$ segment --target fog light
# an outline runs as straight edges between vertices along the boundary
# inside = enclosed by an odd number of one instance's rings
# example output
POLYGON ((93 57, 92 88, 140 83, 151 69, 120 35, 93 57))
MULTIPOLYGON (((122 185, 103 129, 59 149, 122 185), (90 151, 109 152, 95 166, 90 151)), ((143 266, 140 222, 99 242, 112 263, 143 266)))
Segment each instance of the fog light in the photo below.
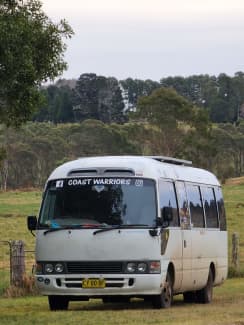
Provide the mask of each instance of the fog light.
POLYGON ((127 272, 130 273, 134 273, 136 270, 136 264, 134 263, 128 263, 126 269, 127 272))
POLYGON ((48 285, 50 284, 50 279, 46 278, 44 281, 45 284, 48 285))
POLYGON ((62 273, 64 269, 64 266, 61 264, 59 263, 55 265, 55 271, 58 273, 62 273))
POLYGON ((53 265, 51 264, 46 264, 45 267, 45 272, 48 273, 52 273, 54 269, 53 265))
POLYGON ((145 273, 147 269, 147 264, 145 263, 139 263, 137 267, 137 271, 141 273, 145 273))

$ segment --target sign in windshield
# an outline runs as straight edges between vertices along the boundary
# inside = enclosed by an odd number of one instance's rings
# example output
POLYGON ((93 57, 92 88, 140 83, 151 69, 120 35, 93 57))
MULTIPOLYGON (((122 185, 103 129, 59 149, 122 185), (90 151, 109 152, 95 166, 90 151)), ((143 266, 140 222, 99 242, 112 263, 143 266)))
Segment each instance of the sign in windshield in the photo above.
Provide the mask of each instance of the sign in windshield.
POLYGON ((92 227, 104 227, 114 225, 138 225, 150 227, 154 226, 157 213, 156 200, 155 182, 149 179, 123 178, 107 178, 97 177, 95 178, 74 178, 54 180, 49 182, 47 188, 41 212, 39 223, 41 227, 56 228, 71 225, 84 225, 92 227))

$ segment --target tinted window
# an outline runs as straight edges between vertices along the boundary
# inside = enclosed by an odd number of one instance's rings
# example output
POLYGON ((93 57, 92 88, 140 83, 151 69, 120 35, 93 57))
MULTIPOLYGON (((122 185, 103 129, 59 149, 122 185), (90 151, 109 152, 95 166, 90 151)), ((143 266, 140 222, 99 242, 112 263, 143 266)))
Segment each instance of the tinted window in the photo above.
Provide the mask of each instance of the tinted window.
POLYGON ((125 178, 72 178, 61 180, 49 181, 40 215, 40 224, 44 227, 60 227, 70 225, 92 225, 104 227, 111 225, 130 225, 134 224, 148 226, 154 226, 157 215, 157 207, 155 186, 155 182, 147 179, 125 178))
POLYGON ((206 222, 206 227, 209 228, 218 228, 218 220, 217 207, 213 188, 207 187, 201 187, 202 196, 203 200, 203 204, 205 212, 206 222))
POLYGON ((224 204, 222 193, 221 189, 219 188, 215 188, 215 195, 217 203, 218 210, 219 216, 220 230, 226 230, 226 218, 224 204))
POLYGON ((200 193, 199 186, 188 184, 186 184, 187 198, 188 196, 189 205, 190 209, 191 221, 193 227, 204 227, 204 217, 203 213, 202 202, 200 193))
POLYGON ((173 210, 173 220, 170 224, 170 226, 179 226, 178 214, 177 207, 177 203, 176 198, 174 185, 172 182, 160 180, 159 183, 159 190, 160 202, 160 206, 161 210, 165 207, 171 207, 173 210))
POLYGON ((178 200, 179 214, 180 219, 181 227, 185 229, 189 229, 190 227, 190 217, 189 210, 186 193, 185 184, 182 182, 176 182, 176 187, 178 200))

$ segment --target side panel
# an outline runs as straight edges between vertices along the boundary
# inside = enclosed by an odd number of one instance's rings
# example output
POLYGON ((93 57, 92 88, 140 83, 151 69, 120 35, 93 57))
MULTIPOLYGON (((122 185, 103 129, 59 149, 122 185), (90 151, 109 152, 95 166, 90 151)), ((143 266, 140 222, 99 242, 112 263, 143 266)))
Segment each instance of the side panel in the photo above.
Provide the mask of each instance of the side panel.
POLYGON ((215 285, 222 283, 226 279, 227 273, 227 233, 219 230, 219 229, 214 230, 212 229, 203 229, 201 230, 192 230, 192 258, 193 280, 194 288, 197 289, 202 288, 206 284, 208 276, 210 263, 214 263, 216 273, 215 276, 215 285))
POLYGON ((162 242, 161 246, 162 260, 162 271, 163 275, 166 275, 167 270, 169 261, 173 263, 175 270, 174 292, 178 291, 181 288, 182 282, 183 271, 182 266, 182 232, 180 228, 168 228, 163 231, 162 234, 161 238, 162 242))

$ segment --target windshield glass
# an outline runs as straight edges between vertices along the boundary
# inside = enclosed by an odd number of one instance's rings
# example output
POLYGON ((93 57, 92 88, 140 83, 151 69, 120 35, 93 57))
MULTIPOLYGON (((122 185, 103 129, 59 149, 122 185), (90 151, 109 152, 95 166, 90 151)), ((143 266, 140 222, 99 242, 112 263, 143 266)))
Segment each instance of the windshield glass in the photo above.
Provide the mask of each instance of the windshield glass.
POLYGON ((138 225, 151 227, 155 225, 155 221, 157 213, 156 202, 155 181, 147 179, 125 178, 70 178, 68 179, 50 181, 47 186, 41 211, 39 225, 46 228, 57 228, 67 226, 77 225, 95 227, 101 227, 123 225, 138 225))

